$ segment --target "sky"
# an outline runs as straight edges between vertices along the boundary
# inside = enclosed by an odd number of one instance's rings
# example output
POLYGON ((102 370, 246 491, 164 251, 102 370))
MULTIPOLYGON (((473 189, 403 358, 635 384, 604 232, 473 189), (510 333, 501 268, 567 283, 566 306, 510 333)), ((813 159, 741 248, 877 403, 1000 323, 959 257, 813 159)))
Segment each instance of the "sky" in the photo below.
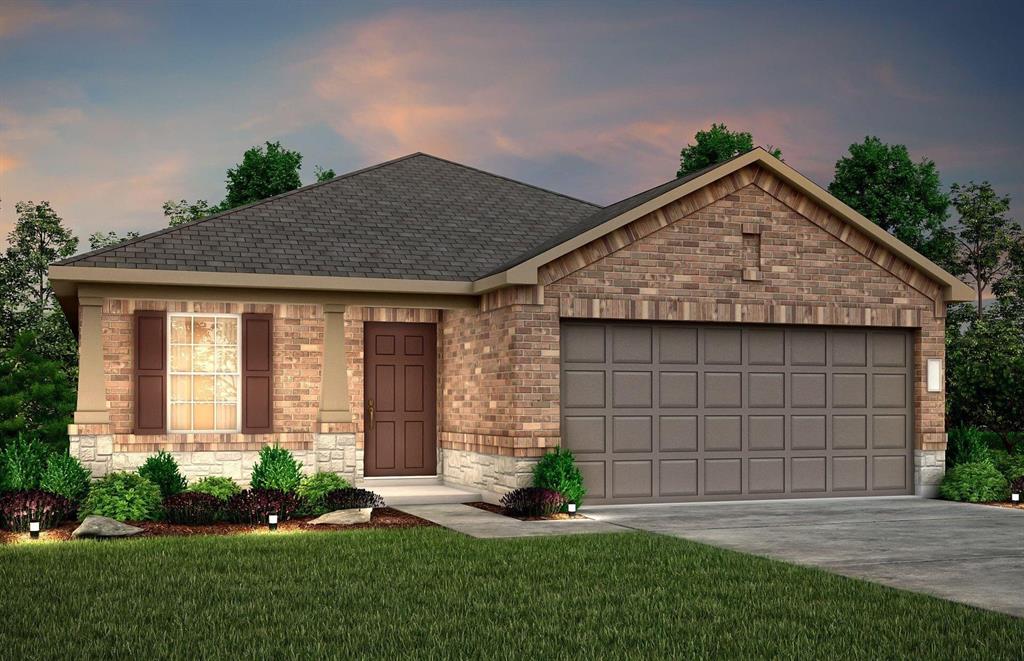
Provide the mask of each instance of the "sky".
POLYGON ((974 2, 536 2, 492 3, 165 2, 71 3, 0 0, 0 234, 10 232, 16 200, 48 200, 84 243, 92 231, 151 231, 166 225, 160 205, 168 199, 223 199, 225 173, 248 147, 274 139, 303 154, 302 182, 312 182, 314 165, 333 168, 339 174, 419 150, 605 205, 675 177, 679 149, 714 121, 753 133, 756 144, 781 147, 786 162, 824 186, 849 145, 869 135, 908 146, 913 157, 934 159, 945 183, 987 180, 1014 200, 1012 216, 1024 220, 1024 77, 1024 2, 974 2))

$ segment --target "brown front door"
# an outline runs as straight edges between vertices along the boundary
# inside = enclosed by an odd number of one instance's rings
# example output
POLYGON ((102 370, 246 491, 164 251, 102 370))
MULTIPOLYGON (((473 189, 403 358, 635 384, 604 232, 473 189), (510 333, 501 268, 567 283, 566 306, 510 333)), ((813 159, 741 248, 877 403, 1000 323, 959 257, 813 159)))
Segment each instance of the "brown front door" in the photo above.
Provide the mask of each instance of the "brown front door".
POLYGON ((365 476, 379 476, 436 475, 436 330, 433 324, 366 322, 365 327, 365 429, 366 433, 365 476))

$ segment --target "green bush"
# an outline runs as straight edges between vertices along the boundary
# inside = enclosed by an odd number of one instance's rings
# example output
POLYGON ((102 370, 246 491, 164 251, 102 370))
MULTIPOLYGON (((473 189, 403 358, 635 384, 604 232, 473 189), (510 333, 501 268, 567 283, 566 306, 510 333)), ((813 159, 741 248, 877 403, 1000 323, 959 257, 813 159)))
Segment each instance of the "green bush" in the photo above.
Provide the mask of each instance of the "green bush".
POLYGON ((171 454, 165 451, 161 451, 148 458, 138 470, 138 474, 157 485, 163 498, 183 492, 187 487, 187 480, 181 475, 176 461, 171 454))
POLYGON ((940 494, 943 499, 968 502, 989 502, 1006 500, 1008 495, 1009 483, 990 461, 986 461, 961 464, 947 471, 940 487, 940 494))
POLYGON ((338 489, 345 489, 351 486, 347 480, 334 473, 320 472, 314 475, 304 477, 300 483, 296 493, 302 499, 301 513, 307 515, 319 515, 329 511, 325 501, 327 494, 338 489))
POLYGON ((1001 449, 992 449, 987 453, 991 462, 1000 473, 1008 480, 1012 480, 1017 477, 1024 474, 1024 455, 1020 454, 1011 454, 1001 449))
POLYGON ((951 468, 961 464, 982 461, 988 458, 988 445, 985 432, 975 427, 957 427, 949 431, 946 453, 946 465, 951 468))
POLYGON ((0 491, 24 491, 37 489, 46 464, 48 450, 39 442, 20 433, 17 438, 6 447, 0 454, 0 491))
POLYGON ((162 499, 159 487, 148 479, 136 473, 121 472, 109 474, 92 485, 86 498, 79 509, 79 518, 83 519, 89 515, 99 515, 122 521, 135 521, 156 520, 160 516, 162 499))
POLYGON ((583 483, 583 479, 571 451, 564 449, 558 448, 543 456, 534 468, 533 475, 533 486, 557 491, 564 497, 567 503, 574 503, 579 507, 586 492, 583 483))
POLYGON ((292 454, 286 449, 278 447, 264 446, 259 453, 259 461, 253 466, 250 483, 252 489, 273 489, 288 493, 294 493, 302 481, 301 463, 295 460, 292 454))
POLYGON ((202 493, 214 496, 225 502, 235 495, 241 492, 241 487, 232 479, 228 477, 216 476, 209 476, 201 479, 188 487, 188 491, 196 493, 202 493))
POLYGON ((47 465, 40 479, 40 488, 47 492, 63 496, 73 503, 80 503, 88 491, 91 475, 90 471, 84 467, 78 459, 67 453, 54 453, 48 458, 47 465))

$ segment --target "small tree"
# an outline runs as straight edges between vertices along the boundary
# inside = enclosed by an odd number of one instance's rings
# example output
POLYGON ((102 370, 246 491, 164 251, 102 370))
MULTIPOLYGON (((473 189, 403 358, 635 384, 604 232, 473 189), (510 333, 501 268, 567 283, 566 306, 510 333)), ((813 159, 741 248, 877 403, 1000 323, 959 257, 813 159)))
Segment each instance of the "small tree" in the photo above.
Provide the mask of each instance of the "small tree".
MULTIPOLYGON (((748 132, 730 131, 725 124, 713 123, 710 129, 699 131, 695 136, 696 143, 687 145, 680 151, 680 166, 676 176, 682 177, 710 166, 723 162, 753 149, 754 145, 752 134, 748 132)), ((781 159, 783 155, 779 149, 769 146, 765 148, 775 157, 781 159)))
POLYGON ((916 163, 912 161, 905 145, 887 145, 876 137, 866 137, 862 143, 849 145, 849 154, 836 162, 834 179, 828 188, 832 194, 911 247, 942 266, 950 268, 953 263, 954 241, 952 235, 945 227, 949 202, 942 190, 939 174, 934 162, 924 159, 916 163))
POLYGON ((969 425, 983 427, 999 435, 1008 452, 1013 449, 1010 433, 1019 430, 1024 416, 1024 330, 1011 320, 990 311, 958 329, 952 329, 947 335, 947 408, 951 426, 969 425))
POLYGON ((183 199, 178 201, 169 200, 163 204, 163 214, 168 220, 168 226, 175 227, 217 213, 222 210, 218 205, 211 206, 206 200, 199 199, 194 202, 183 199))
POLYGON ((301 187, 299 172, 301 166, 302 156, 299 152, 283 148, 280 143, 267 141, 264 147, 252 147, 244 153, 242 162, 227 171, 226 196, 222 208, 230 209, 264 199, 301 187))
POLYGON ((988 182, 977 184, 972 182, 964 186, 953 184, 951 191, 951 201, 960 216, 954 232, 957 248, 954 263, 958 271, 970 277, 976 292, 976 306, 979 316, 983 311, 983 294, 992 285, 1011 270, 1010 251, 1021 238, 1020 228, 1005 215, 1009 209, 1010 197, 999 197, 988 182))
POLYGON ((47 357, 39 349, 40 342, 34 333, 26 332, 17 337, 12 347, 0 350, 0 447, 7 445, 21 434, 37 439, 53 451, 66 451, 68 446, 67 425, 71 423, 76 404, 76 391, 74 382, 68 374, 65 364, 47 357))

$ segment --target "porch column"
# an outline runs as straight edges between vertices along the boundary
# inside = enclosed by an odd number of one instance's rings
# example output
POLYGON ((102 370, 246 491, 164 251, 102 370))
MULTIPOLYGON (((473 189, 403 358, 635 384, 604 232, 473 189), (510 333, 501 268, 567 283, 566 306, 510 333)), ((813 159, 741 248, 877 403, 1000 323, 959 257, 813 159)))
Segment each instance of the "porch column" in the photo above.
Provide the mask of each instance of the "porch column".
POLYGON ((347 376, 347 359, 345 345, 345 335, 344 318, 345 306, 341 304, 324 304, 325 323, 321 396, 321 403, 318 421, 322 423, 341 422, 352 422, 352 415, 350 409, 347 376))
POLYGON ((74 424, 109 424, 109 415, 106 404, 104 374, 101 315, 103 299, 99 297, 80 297, 79 302, 79 373, 76 410, 74 416, 74 424))

